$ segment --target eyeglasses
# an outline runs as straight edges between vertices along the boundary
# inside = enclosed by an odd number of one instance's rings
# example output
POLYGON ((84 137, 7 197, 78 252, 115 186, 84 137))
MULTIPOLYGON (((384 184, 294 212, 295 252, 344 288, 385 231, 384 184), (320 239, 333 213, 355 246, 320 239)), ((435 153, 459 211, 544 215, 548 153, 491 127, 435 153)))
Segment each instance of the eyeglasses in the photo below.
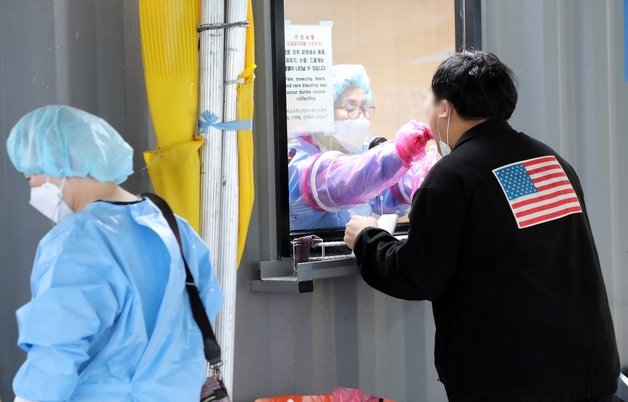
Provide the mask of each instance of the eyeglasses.
POLYGON ((366 119, 370 120, 373 116, 375 112, 376 107, 372 105, 362 106, 358 106, 350 104, 334 108, 340 110, 345 110, 347 114, 348 118, 354 120, 359 118, 360 114, 363 114, 366 119))

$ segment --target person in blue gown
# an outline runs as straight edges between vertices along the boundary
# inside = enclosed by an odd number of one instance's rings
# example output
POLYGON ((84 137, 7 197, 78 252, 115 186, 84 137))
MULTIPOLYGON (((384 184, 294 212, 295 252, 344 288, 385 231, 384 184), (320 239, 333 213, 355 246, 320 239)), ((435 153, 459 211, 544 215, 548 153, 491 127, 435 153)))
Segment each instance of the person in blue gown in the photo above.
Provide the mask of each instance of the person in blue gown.
MULTIPOLYGON (((176 239, 162 213, 151 201, 136 196, 119 187, 132 172, 132 149, 107 122, 84 111, 61 105, 49 105, 28 113, 13 127, 7 142, 9 156, 16 169, 27 177, 31 187, 30 204, 56 224, 39 244, 34 262, 31 281, 32 299, 18 311, 19 346, 27 352, 27 358, 14 378, 13 387, 18 401, 126 401, 147 402, 198 401, 206 373, 202 336, 193 318, 185 284, 185 270, 176 239)), ((185 254, 209 317, 213 321, 223 302, 223 297, 210 261, 209 250, 186 221, 178 218, 185 254)))

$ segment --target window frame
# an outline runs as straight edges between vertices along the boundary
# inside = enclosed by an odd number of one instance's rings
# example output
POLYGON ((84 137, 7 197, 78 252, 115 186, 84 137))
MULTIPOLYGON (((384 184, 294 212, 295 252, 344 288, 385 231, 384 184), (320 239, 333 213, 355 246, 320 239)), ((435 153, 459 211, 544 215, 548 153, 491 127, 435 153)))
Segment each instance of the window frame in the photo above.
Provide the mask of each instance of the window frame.
MULTIPOLYGON (((271 0, 271 41, 274 117, 273 115, 275 155, 274 168, 276 199, 275 209, 276 213, 277 234, 277 251, 279 259, 292 257, 292 249, 291 240, 296 237, 308 234, 315 234, 325 241, 335 241, 342 240, 345 229, 290 231, 288 160, 286 156, 288 143, 287 136, 287 121, 285 61, 284 0, 271 0)), ((458 51, 466 49, 481 49, 482 40, 481 33, 481 0, 448 0, 455 2, 455 47, 458 51)), ((405 223, 398 225, 397 232, 406 235, 409 225, 405 223)))

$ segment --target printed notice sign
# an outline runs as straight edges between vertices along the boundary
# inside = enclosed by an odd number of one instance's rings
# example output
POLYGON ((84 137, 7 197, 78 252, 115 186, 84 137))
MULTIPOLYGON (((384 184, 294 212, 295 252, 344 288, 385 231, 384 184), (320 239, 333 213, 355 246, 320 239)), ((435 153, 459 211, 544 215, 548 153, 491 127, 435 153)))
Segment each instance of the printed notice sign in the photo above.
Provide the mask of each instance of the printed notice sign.
POLYGON ((331 83, 332 51, 332 22, 323 22, 319 25, 294 25, 286 20, 285 25, 285 45, 287 125, 288 133, 317 133, 332 132, 334 128, 334 114, 333 95, 331 83))

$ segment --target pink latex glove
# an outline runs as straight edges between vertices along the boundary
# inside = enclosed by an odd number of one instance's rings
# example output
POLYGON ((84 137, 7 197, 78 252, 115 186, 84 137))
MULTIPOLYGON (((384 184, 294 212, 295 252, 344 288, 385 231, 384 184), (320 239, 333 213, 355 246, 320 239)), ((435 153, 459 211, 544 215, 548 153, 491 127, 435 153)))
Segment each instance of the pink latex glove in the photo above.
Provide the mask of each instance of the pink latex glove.
POLYGON ((398 154, 405 166, 410 166, 413 162, 422 158, 425 153, 425 146, 430 139, 434 139, 434 136, 427 124, 415 120, 411 120, 400 128, 395 135, 396 149, 398 154))

